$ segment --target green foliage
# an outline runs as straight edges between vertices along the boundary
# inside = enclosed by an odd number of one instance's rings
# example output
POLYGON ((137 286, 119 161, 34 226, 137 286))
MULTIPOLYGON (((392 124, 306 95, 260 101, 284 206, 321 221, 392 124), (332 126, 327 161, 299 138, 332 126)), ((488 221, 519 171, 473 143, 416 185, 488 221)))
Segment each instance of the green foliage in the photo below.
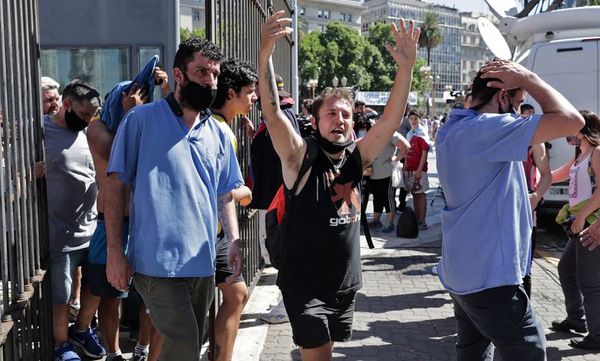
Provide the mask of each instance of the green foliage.
MULTIPOLYGON (((397 68, 395 62, 385 47, 386 44, 393 44, 394 41, 389 24, 375 24, 370 27, 368 38, 363 37, 353 28, 338 22, 331 22, 323 33, 316 31, 303 34, 299 44, 299 59, 301 84, 305 85, 309 79, 319 79, 319 90, 332 85, 332 80, 336 75, 340 80, 344 75, 347 79, 347 86, 358 86, 361 90, 370 91, 389 91, 392 86, 397 68)), ((420 67, 426 64, 425 59, 417 59, 413 72, 412 91, 423 91, 428 85, 419 72, 420 67)))
POLYGON ((195 28, 197 29, 190 30, 186 28, 180 28, 180 41, 183 41, 192 37, 204 38, 206 35, 205 29, 195 28))
POLYGON ((421 31, 419 41, 419 47, 427 48, 427 64, 430 65, 430 55, 431 49, 436 47, 441 44, 443 39, 440 28, 439 20, 437 14, 429 12, 425 14, 425 18, 423 22, 420 27, 421 31))
MULTIPOLYGON (((318 90, 332 85, 332 79, 337 76, 339 80, 345 75, 348 86, 357 86, 361 89, 374 89, 374 87, 380 87, 380 83, 391 84, 388 76, 387 81, 383 72, 385 68, 380 50, 354 29, 339 22, 330 22, 322 33, 314 31, 304 35, 300 41, 299 48, 299 64, 301 64, 300 77, 303 85, 310 79, 318 79, 319 83, 318 90)), ((385 90, 390 90, 388 86, 385 90)))

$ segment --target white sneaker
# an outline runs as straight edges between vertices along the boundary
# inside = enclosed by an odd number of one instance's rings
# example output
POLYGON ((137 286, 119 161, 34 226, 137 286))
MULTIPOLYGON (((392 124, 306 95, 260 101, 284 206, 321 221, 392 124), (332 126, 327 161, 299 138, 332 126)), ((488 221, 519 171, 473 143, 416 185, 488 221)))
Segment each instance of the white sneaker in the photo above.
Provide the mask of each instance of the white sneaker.
POLYGON ((268 313, 259 315, 260 319, 270 324, 279 324, 289 322, 289 319, 282 301, 277 306, 273 307, 268 313))

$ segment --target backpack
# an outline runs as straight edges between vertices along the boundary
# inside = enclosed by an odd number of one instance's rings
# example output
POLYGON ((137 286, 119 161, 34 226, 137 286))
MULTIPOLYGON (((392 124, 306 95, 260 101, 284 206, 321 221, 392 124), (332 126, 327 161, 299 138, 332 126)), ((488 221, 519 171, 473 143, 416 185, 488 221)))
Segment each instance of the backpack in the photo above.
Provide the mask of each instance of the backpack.
POLYGON ((300 181, 314 162, 318 152, 318 148, 312 137, 305 138, 307 145, 307 150, 298 173, 298 176, 290 192, 286 203, 285 184, 280 186, 267 211, 265 218, 266 228, 266 236, 265 243, 270 259, 271 263, 275 268, 280 270, 282 265, 283 248, 285 244, 286 223, 285 212, 287 206, 291 207, 300 181))
POLYGON ((418 237, 418 227, 416 215, 411 207, 406 206, 403 211, 398 221, 396 231, 396 236, 404 238, 414 238, 418 237))

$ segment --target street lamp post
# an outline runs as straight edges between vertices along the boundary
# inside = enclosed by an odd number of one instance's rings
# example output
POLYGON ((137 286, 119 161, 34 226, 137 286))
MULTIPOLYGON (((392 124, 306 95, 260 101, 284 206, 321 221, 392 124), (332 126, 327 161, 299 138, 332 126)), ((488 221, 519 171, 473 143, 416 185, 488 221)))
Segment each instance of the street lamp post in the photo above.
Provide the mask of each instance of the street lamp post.
POLYGON ((311 95, 312 93, 312 99, 316 98, 315 97, 315 94, 316 88, 318 85, 318 79, 309 79, 306 84, 307 87, 312 90, 311 95))

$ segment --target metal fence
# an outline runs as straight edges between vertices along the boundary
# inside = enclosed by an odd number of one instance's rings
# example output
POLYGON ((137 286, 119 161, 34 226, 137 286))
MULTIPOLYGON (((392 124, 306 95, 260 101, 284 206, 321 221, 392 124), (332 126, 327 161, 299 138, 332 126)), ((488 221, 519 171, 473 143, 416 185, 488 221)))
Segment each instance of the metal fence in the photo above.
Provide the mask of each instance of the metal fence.
POLYGON ((1 157, 0 180, 0 313, 1 317, 0 332, 0 360, 51 360, 53 354, 49 281, 44 272, 42 263, 47 251, 47 235, 45 197, 43 185, 35 181, 34 162, 43 160, 43 152, 40 115, 39 64, 38 0, 13 0, 0 2, 0 102, 1 138, 0 151, 1 157))
MULTIPOLYGON (((226 57, 239 59, 256 66, 258 62, 261 26, 266 20, 268 12, 268 7, 272 2, 273 10, 286 10, 287 16, 291 16, 293 8, 289 1, 285 0, 268 1, 262 0, 213 0, 206 2, 206 30, 207 38, 215 43, 223 50, 226 57)), ((240 235, 245 244, 244 254, 246 261, 244 276, 250 289, 254 286, 260 277, 261 270, 258 225, 258 213, 252 210, 239 207, 240 235)), ((292 56, 295 45, 290 37, 285 41, 281 42, 277 45, 274 59, 277 73, 282 76, 286 84, 292 84, 292 79, 294 72, 292 66, 292 56)), ((238 159, 244 176, 248 175, 250 159, 250 141, 243 132, 240 126, 240 120, 236 119, 232 127, 238 139, 238 159)), ((257 127, 260 120, 258 111, 256 107, 250 115, 250 118, 257 127)))

